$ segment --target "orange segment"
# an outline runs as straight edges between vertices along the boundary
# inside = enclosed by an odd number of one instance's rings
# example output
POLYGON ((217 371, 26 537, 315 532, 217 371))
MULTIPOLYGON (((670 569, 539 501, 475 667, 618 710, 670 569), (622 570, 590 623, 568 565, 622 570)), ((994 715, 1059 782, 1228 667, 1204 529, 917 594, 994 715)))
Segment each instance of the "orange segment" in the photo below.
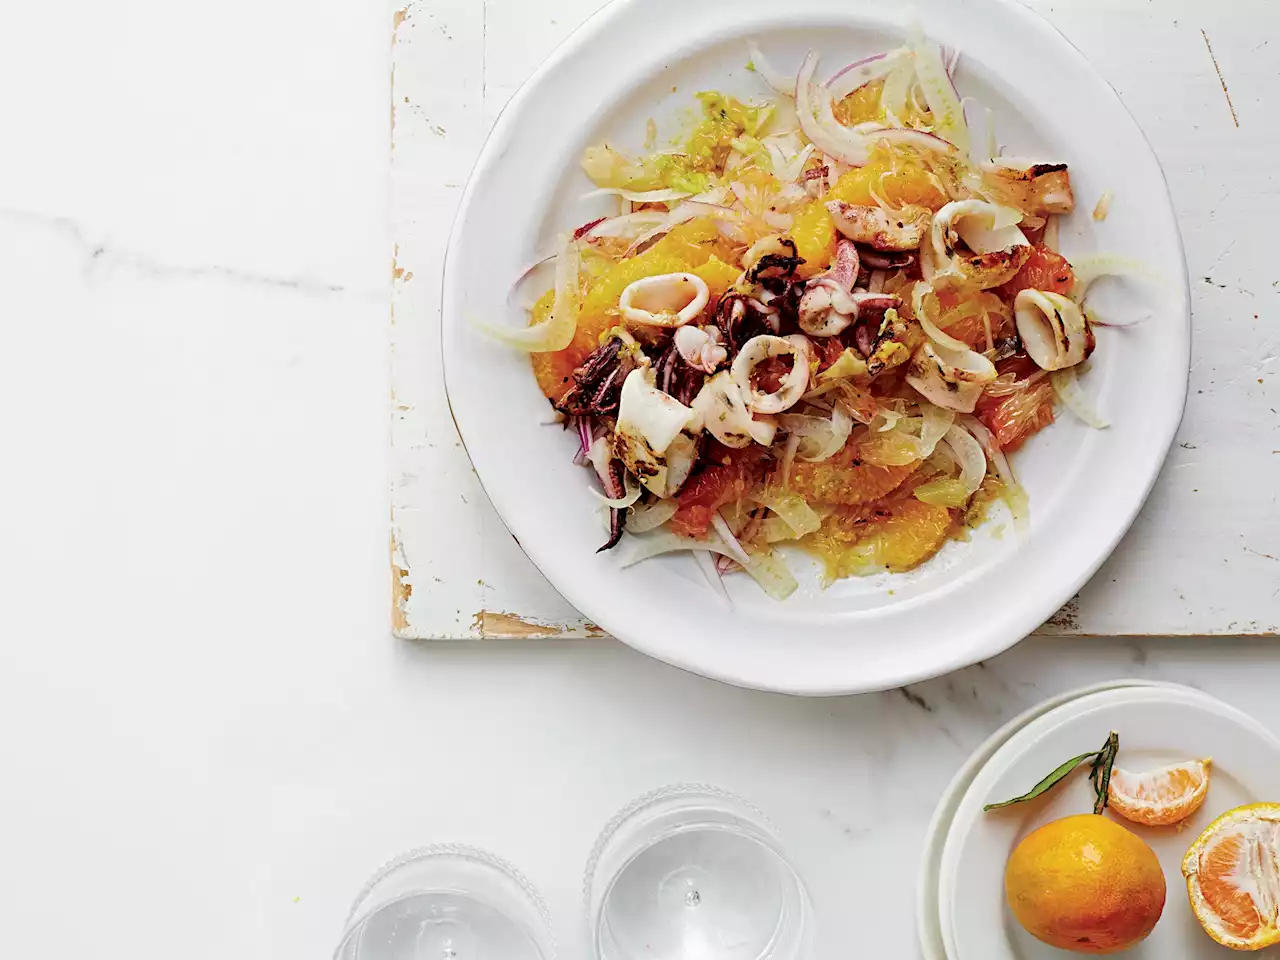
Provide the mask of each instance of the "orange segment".
POLYGON ((838 121, 845 126, 853 126, 860 123, 872 121, 881 121, 883 117, 880 102, 884 84, 884 80, 877 80, 863 85, 834 105, 834 113, 838 121))
MULTIPOLYGON (((582 333, 581 321, 573 342, 561 351, 531 354, 531 365, 539 387, 545 396, 555 401, 571 386, 571 374, 590 350, 583 351, 577 336, 582 333)), ((554 301, 554 288, 546 292, 535 304, 531 312, 530 325, 535 325, 549 319, 554 301)))
POLYGON ((866 506, 842 507, 825 519, 819 531, 806 539, 806 545, 824 561, 829 579, 887 571, 899 572, 911 569, 933 556, 948 538, 954 519, 948 509, 909 498, 866 506))
POLYGON ((1219 943, 1236 950, 1258 950, 1280 942, 1280 826, 1280 803, 1259 803, 1235 808, 1222 815, 1205 830, 1187 852, 1182 864, 1192 910, 1209 936, 1219 943))
POLYGON ((810 201, 797 213, 789 235, 797 244, 797 253, 807 261, 797 272, 804 278, 812 277, 828 267, 835 253, 836 235, 834 224, 825 207, 826 202, 838 200, 857 205, 876 205, 873 188, 890 204, 924 206, 935 212, 947 203, 949 198, 932 175, 906 155, 895 155, 891 150, 876 148, 868 165, 845 171, 820 201, 810 201))
POLYGON ((916 464, 884 467, 863 463, 841 463, 838 456, 828 461, 818 462, 796 462, 793 466, 789 485, 791 490, 813 501, 850 505, 861 504, 877 500, 896 489, 915 470, 916 464))
POLYGON ((830 215, 821 202, 811 201, 803 206, 795 216, 789 236, 796 244, 796 253, 806 261, 796 271, 800 277, 809 278, 827 269, 835 253, 836 245, 836 231, 830 215))
MULTIPOLYGON (((592 282, 580 309, 575 335, 569 346, 558 352, 532 354, 532 367, 540 388, 547 397, 557 399, 569 388, 572 373, 599 344, 599 336, 617 323, 616 308, 623 291, 636 280, 667 273, 685 272, 704 267, 711 259, 720 234, 708 220, 695 220, 679 225, 643 253, 611 265, 592 282)), ((550 291, 535 304, 530 323, 542 322, 549 314, 555 295, 550 291)))
POLYGON ((883 178, 883 195, 890 204, 923 206, 935 212, 948 202, 949 198, 934 178, 922 168, 917 166, 905 166, 883 178))
POLYGON ((857 205, 876 205, 872 192, 873 187, 890 204, 924 206, 935 212, 947 203, 949 198, 938 181, 906 152, 896 156, 891 150, 876 147, 867 165, 848 170, 841 176, 824 197, 825 201, 838 200, 857 205))
POLYGON ((698 276, 707 283, 712 298, 720 298, 725 294, 742 272, 739 268, 725 262, 713 255, 706 263, 694 268, 690 272, 698 276))
POLYGON ((719 236, 713 224, 706 220, 695 220, 679 225, 641 254, 625 259, 610 267, 592 283, 582 306, 579 324, 600 314, 615 309, 625 288, 636 280, 665 273, 687 271, 704 264, 711 258, 714 246, 719 236))
POLYGON ((1200 808, 1206 798, 1210 779, 1210 760, 1193 760, 1137 774, 1115 767, 1109 785, 1108 806, 1116 813, 1130 821, 1147 825, 1169 825, 1181 822, 1200 808))

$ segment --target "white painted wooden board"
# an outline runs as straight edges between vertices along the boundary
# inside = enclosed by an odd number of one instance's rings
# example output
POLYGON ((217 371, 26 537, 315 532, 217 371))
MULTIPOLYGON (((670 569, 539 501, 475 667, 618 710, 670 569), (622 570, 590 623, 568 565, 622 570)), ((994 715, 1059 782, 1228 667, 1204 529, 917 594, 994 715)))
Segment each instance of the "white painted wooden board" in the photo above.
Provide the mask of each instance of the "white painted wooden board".
MULTIPOLYGON (((1280 265, 1274 258, 1273 224, 1280 215, 1277 116, 1280 98, 1280 5, 1272 0, 1238 0, 1212 5, 1186 0, 1027 0, 1076 44, 1122 95, 1164 164, 1181 224, 1192 281, 1194 340, 1190 395, 1181 432, 1148 504, 1121 546, 1083 592, 1039 631, 1059 635, 1280 635, 1280 360, 1280 265)), ((439 348, 440 278, 448 231, 470 168, 496 116, 520 84, 570 31, 605 4, 598 0, 417 0, 389 14, 393 49, 392 230, 395 246, 392 315, 392 617, 397 636, 427 639, 588 636, 600 634, 556 593, 518 547, 487 500, 452 424, 443 388, 439 348)), ((1125 196, 1117 196, 1112 213, 1124 214, 1125 196)))

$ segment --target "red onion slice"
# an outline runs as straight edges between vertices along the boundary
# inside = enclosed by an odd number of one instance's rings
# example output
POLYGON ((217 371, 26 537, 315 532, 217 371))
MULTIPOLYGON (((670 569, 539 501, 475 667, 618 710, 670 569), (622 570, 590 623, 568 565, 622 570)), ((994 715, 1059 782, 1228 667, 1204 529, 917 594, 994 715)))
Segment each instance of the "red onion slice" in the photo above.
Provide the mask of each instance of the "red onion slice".
POLYGON ((838 102, 869 83, 887 78, 892 71, 912 56, 908 48, 899 48, 862 59, 850 64, 838 71, 828 80, 826 85, 834 100, 838 102))

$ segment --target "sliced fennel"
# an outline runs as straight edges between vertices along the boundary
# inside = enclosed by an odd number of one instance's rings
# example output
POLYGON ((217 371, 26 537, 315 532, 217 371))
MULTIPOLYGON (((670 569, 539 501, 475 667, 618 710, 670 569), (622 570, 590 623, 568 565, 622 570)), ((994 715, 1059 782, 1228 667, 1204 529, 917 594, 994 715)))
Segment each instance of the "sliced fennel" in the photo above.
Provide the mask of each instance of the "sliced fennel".
POLYGON ((1064 369, 1051 372, 1049 378, 1055 393, 1062 402, 1072 413, 1089 426, 1098 429, 1106 429, 1110 423, 1098 413, 1081 388, 1074 368, 1069 367, 1064 369))

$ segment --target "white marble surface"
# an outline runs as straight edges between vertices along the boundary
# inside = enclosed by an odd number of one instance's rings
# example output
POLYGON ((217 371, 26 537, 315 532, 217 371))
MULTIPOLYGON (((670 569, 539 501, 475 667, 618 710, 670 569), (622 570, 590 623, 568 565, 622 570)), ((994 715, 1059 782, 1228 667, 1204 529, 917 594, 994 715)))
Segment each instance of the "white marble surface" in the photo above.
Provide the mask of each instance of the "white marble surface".
POLYGON ((449 838, 493 847, 527 870, 552 906, 566 957, 581 957, 580 871, 597 828, 630 797, 665 781, 712 781, 753 798, 779 821, 815 891, 825 956, 841 956, 855 935, 872 956, 910 957, 916 856, 934 799, 969 749, 1010 715, 1050 692, 1130 674, 1193 682, 1280 728, 1280 705, 1272 691, 1280 650, 1270 642, 1033 640, 987 665, 903 691, 850 700, 800 701, 730 689, 654 664, 608 641, 426 646, 392 640, 387 629, 387 271, 388 15, 382 6, 329 0, 231 0, 215 6, 75 0, 7 8, 0 34, 0 90, 7 146, 0 153, 0 430, 5 467, 0 473, 0 900, 7 954, 29 960, 128 955, 143 960, 301 960, 329 955, 352 895, 377 864, 407 846, 449 838))

